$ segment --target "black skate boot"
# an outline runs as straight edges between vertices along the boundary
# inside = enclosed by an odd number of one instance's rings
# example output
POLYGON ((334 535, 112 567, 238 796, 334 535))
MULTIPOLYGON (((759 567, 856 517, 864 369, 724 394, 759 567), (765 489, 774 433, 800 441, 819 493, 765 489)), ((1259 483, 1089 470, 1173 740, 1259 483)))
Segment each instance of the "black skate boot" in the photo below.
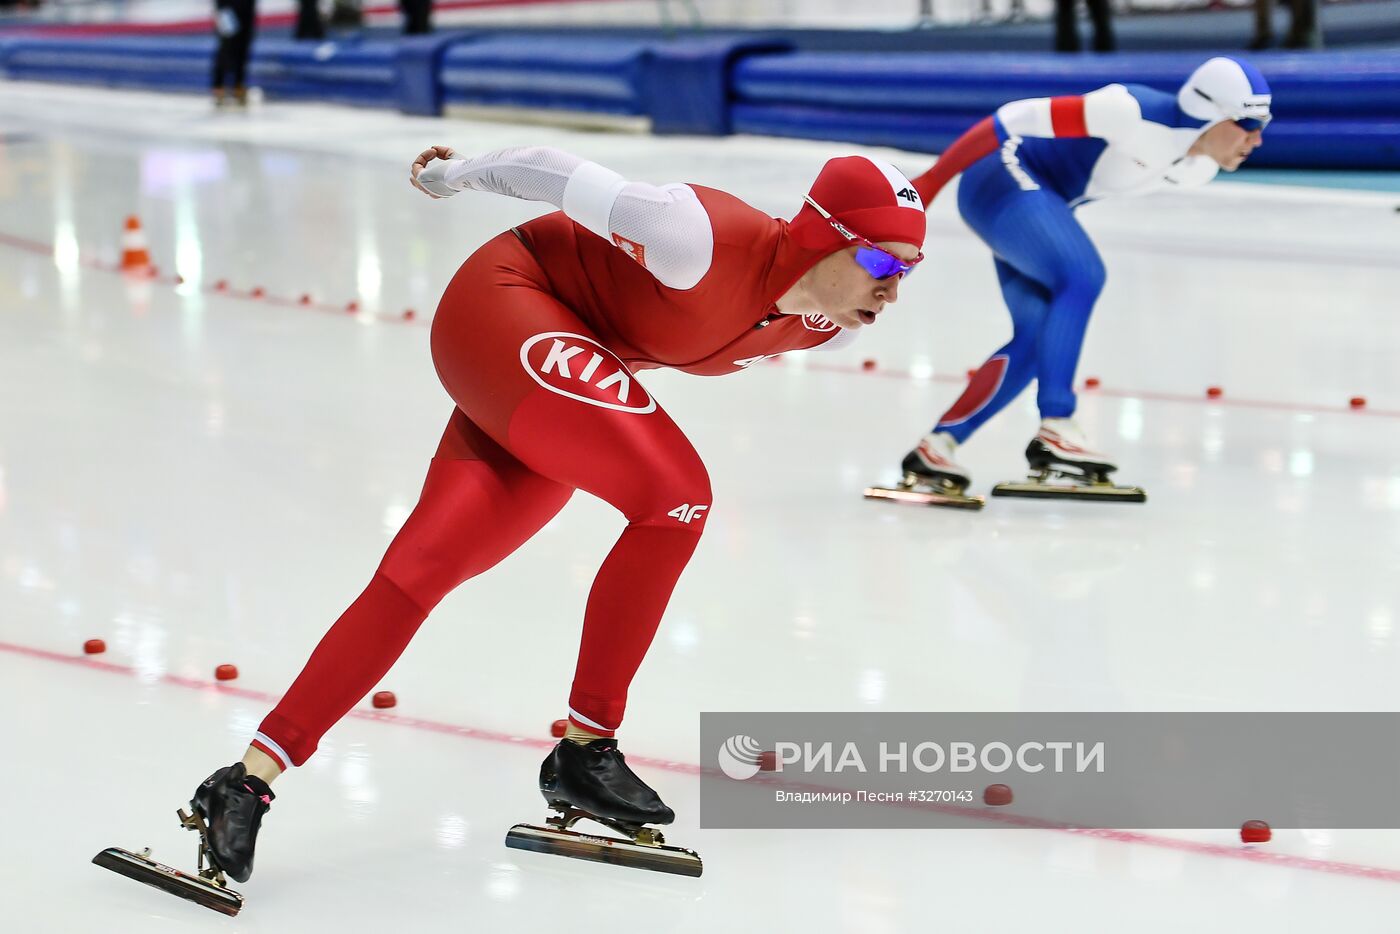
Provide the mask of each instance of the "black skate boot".
POLYGON ((674 821, 674 812, 628 767, 615 739, 601 738, 584 745, 568 740, 560 741, 542 764, 540 775, 541 793, 550 807, 560 810, 574 809, 585 812, 590 816, 626 825, 669 824, 674 821))
POLYGON ((1072 419, 1044 418, 1039 431, 1027 446, 1026 457, 1031 469, 1037 471, 1076 472, 1090 482, 1105 480, 1118 467, 1108 457, 1090 448, 1084 434, 1072 419))
POLYGON ((547 805, 558 813, 548 818, 544 827, 517 823, 506 836, 507 847, 699 877, 703 866, 698 855, 691 850, 665 845, 663 833, 653 825, 672 824, 675 814, 627 765, 613 738, 599 738, 583 746, 568 739, 558 743, 541 766, 539 786, 547 805), (610 828, 627 839, 582 834, 569 829, 580 819, 590 819, 610 828))
POLYGON ((1044 418, 1037 434, 1028 445, 1025 454, 1032 473, 1026 481, 999 484, 993 488, 993 495, 1030 498, 1061 498, 1142 503, 1146 501, 1146 494, 1141 488, 1115 485, 1108 477, 1118 468, 1108 457, 1090 448, 1084 434, 1072 420, 1067 418, 1044 418))
POLYGON ((205 855, 213 867, 226 873, 239 883, 246 882, 252 874, 255 844, 261 821, 275 797, 265 782, 255 776, 248 775, 242 762, 217 771, 197 787, 190 803, 193 814, 187 818, 181 815, 186 827, 199 830, 205 855))
POLYGON ((933 432, 921 439, 919 444, 905 456, 901 464, 902 479, 896 487, 869 487, 863 492, 866 498, 891 500, 922 505, 948 506, 967 509, 980 509, 984 504, 983 497, 966 495, 971 479, 968 471, 953 459, 957 443, 948 432, 933 432))
POLYGON ((191 813, 177 810, 182 827, 199 832, 197 875, 192 875, 151 859, 149 847, 138 852, 116 847, 105 848, 92 859, 96 865, 230 916, 237 915, 243 906, 243 897, 226 885, 225 872, 239 882, 247 881, 252 872, 255 841, 262 817, 268 810, 275 795, 261 779, 247 775, 243 763, 237 763, 217 771, 196 789, 190 803, 191 813))

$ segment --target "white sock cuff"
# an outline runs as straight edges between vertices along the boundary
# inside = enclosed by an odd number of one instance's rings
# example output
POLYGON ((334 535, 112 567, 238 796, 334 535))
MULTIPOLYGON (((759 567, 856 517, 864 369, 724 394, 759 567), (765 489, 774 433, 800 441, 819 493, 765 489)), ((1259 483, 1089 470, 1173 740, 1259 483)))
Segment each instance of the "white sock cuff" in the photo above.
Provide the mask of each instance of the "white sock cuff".
POLYGON ((259 731, 255 736, 253 741, 256 745, 260 746, 275 759, 284 771, 292 767, 291 757, 274 741, 259 731))
POLYGON ((605 727, 582 715, 570 707, 569 714, 572 719, 584 726, 609 736, 613 734, 615 730, 605 727))

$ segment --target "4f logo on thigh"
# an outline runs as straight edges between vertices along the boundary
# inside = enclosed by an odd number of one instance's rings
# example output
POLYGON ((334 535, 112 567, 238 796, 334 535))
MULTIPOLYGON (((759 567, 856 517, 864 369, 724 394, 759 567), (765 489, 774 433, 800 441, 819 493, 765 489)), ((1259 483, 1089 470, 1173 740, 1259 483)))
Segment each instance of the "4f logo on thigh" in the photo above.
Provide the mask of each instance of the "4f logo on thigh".
POLYGON ((521 363, 534 380, 549 391, 595 406, 629 413, 644 414, 656 410, 656 403, 620 360, 609 350, 591 338, 567 332, 547 332, 532 336, 523 343, 520 352, 521 363))
POLYGON ((668 516, 677 518, 682 522, 688 524, 700 517, 703 513, 709 509, 709 505, 691 505, 687 503, 679 506, 667 513, 668 516))

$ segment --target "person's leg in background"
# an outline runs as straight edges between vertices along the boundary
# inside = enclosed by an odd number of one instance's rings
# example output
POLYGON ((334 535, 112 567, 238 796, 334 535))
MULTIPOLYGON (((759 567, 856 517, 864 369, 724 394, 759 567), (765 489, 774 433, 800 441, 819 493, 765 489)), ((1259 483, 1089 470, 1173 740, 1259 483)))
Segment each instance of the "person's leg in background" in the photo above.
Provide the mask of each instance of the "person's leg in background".
POLYGON ((1248 47, 1251 50, 1262 50, 1272 47, 1274 43, 1274 32, 1272 19, 1274 10, 1274 0, 1254 0, 1254 34, 1248 47))
POLYGON ((226 86, 232 67, 232 47, 231 42, 238 29, 237 16, 229 0, 221 0, 216 4, 214 25, 217 43, 211 66, 211 88, 216 106, 220 106, 225 102, 226 86))
POLYGON ((318 0, 298 0, 298 16, 293 37, 299 40, 307 39, 316 40, 325 38, 325 28, 321 14, 318 0))
POLYGON ((1116 48, 1116 41, 1113 29, 1111 0, 1086 0, 1094 30, 1092 47, 1095 52, 1113 52, 1116 48))
POLYGON ((1292 49, 1319 49, 1323 47, 1322 36, 1319 21, 1319 0, 1290 0, 1291 25, 1285 43, 1286 47, 1292 49))
POLYGON ((400 0, 400 6, 403 17, 403 31, 404 35, 426 34, 431 32, 431 0, 400 0))
POLYGON ((1078 0, 1055 0, 1055 52, 1079 52, 1082 48, 1077 26, 1077 6, 1078 0))
POLYGON ((239 26, 238 32, 231 39, 231 68, 235 100, 241 105, 247 103, 247 88, 246 73, 256 26, 255 0, 233 0, 232 5, 238 18, 239 26))

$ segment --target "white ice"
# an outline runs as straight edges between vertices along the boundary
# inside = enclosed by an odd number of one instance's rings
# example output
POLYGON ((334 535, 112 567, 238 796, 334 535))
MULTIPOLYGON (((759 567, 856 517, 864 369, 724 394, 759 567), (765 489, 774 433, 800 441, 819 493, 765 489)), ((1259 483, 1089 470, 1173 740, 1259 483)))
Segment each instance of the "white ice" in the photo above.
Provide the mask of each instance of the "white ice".
MULTIPOLYGON (((587 586, 621 526, 611 508, 582 496, 520 553, 447 599, 382 685, 398 694, 397 721, 345 720, 306 767, 279 779, 243 914, 233 921, 88 865, 102 846, 153 847, 157 858, 189 868, 194 848, 172 814, 206 773, 233 760, 331 621, 358 592, 409 509, 450 407, 430 364, 425 323, 455 266, 486 239, 541 207, 480 194, 435 203, 409 188, 406 164, 430 142, 476 151, 530 141, 565 147, 639 179, 704 182, 786 217, 825 158, 857 147, 759 138, 670 139, 414 118, 321 106, 266 104, 248 113, 214 113, 202 99, 0 83, 0 812, 0 928, 6 931, 1244 931, 1393 930, 1400 894, 1400 833, 1281 830, 1263 852, 1296 859, 1247 860, 1235 829, 1154 834, 1140 843, 1037 830, 857 832, 699 830, 695 778, 681 768, 644 770, 680 815, 670 837, 703 853, 706 875, 690 880, 506 850, 508 825, 545 816, 533 782, 551 721, 563 714, 587 586), (156 264, 185 283, 133 285, 89 262, 114 260, 125 215, 142 217, 156 264), (106 639, 112 672, 77 660, 90 637, 106 639), (222 662, 237 663, 246 695, 209 686, 222 662), (409 718, 524 738, 478 737, 415 728, 409 718)), ((979 515, 864 502, 862 486, 894 477, 899 460, 1008 330, 988 254, 956 217, 949 194, 932 208, 928 267, 850 351, 765 365, 720 381, 659 372, 644 379, 705 456, 716 492, 708 529, 633 690, 622 744, 634 756, 696 764, 700 710, 1396 710, 1400 580, 1400 220, 1393 196, 1219 183, 1196 195, 1091 206, 1081 213, 1111 270, 1079 372, 1104 384, 1081 398, 1081 423, 1152 498, 1143 506, 994 501, 979 515)), ((962 451, 980 487, 1018 476, 1036 416, 1028 393, 962 451)), ((929 157, 883 151, 911 174, 929 157)))

